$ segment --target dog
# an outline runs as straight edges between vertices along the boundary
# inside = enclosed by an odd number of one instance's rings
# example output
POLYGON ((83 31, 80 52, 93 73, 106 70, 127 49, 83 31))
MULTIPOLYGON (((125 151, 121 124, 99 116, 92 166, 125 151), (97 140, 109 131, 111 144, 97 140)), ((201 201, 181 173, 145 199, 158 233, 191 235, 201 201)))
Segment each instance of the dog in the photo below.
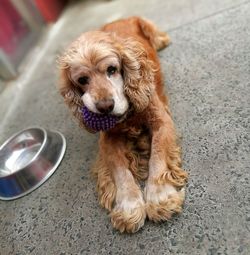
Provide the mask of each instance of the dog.
POLYGON ((146 217, 155 222, 169 220, 173 214, 181 212, 185 194, 184 187, 187 181, 187 174, 181 167, 181 153, 169 107, 167 97, 164 92, 164 83, 157 51, 166 47, 170 42, 169 36, 164 32, 160 31, 151 21, 138 17, 125 18, 105 25, 97 31, 92 31, 84 33, 68 47, 59 58, 59 90, 69 108, 81 126, 91 132, 97 132, 87 125, 82 115, 82 107, 86 107, 90 112, 100 115, 115 116, 118 120, 112 128, 100 132, 99 143, 99 151, 93 167, 93 172, 97 179, 97 189, 100 205, 109 211, 113 227, 121 232, 133 233, 139 230, 144 224, 146 217), (142 191, 141 184, 145 180, 144 191, 142 191))

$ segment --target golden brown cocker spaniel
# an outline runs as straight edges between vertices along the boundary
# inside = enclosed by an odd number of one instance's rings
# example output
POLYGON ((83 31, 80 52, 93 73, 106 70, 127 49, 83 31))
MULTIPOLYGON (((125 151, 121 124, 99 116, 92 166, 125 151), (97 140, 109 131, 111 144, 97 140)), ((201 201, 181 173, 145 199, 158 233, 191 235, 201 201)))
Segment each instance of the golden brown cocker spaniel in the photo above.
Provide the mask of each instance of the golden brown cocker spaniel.
POLYGON ((97 179, 97 187, 100 204, 110 211, 111 222, 115 228, 122 232, 136 232, 143 226, 146 217, 156 222, 170 219, 173 214, 181 211, 185 195, 184 188, 187 178, 187 173, 181 169, 180 149, 177 144, 175 131, 164 90, 163 79, 156 51, 165 48, 169 43, 169 38, 167 34, 158 30, 150 21, 137 17, 126 18, 106 25, 99 30, 85 33, 72 43, 60 58, 60 77, 59 90, 73 114, 84 128, 91 132, 96 132, 83 118, 82 110, 85 106, 88 111, 99 116, 103 115, 116 117, 115 126, 105 131, 100 132, 99 151, 93 170, 97 179), (143 193, 139 184, 140 180, 145 180, 145 187, 143 193))

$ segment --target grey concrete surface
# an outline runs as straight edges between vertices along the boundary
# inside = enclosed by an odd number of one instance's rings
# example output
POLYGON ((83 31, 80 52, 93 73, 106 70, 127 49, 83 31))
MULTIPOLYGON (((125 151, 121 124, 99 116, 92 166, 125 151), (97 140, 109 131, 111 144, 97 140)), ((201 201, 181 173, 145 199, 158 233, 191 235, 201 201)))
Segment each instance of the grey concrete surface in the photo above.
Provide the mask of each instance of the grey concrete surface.
POLYGON ((64 160, 53 176, 41 187, 26 197, 10 202, 0 201, 0 255, 27 254, 160 254, 186 254, 190 255, 217 254, 250 254, 250 168, 250 138, 250 104, 250 3, 246 1, 204 1, 157 1, 116 1, 98 1, 76 3, 68 8, 57 23, 45 33, 40 43, 33 51, 19 79, 9 84, 0 95, 0 141, 4 141, 11 134, 23 128, 34 125, 59 130, 65 135, 68 145, 64 160), (154 21, 164 30, 169 31, 172 41, 170 47, 159 53, 176 126, 182 138, 184 168, 189 172, 190 177, 187 189, 187 196, 183 213, 168 222, 157 224, 147 222, 141 231, 133 235, 121 234, 112 229, 106 210, 99 208, 95 191, 95 182, 91 177, 89 169, 97 150, 97 136, 89 134, 79 128, 71 118, 55 88, 56 78, 55 58, 65 45, 82 32, 117 18, 134 14, 142 15, 154 21))

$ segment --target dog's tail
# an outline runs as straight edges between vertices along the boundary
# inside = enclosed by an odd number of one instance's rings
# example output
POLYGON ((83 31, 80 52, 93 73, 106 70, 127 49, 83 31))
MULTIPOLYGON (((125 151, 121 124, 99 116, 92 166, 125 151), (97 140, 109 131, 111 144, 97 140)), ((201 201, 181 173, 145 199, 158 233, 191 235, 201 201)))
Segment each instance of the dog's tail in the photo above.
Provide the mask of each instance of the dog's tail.
POLYGON ((152 22, 146 19, 138 17, 139 27, 140 25, 141 30, 144 35, 150 42, 153 47, 158 51, 163 49, 169 45, 170 43, 170 38, 166 32, 163 32, 158 29, 152 22))

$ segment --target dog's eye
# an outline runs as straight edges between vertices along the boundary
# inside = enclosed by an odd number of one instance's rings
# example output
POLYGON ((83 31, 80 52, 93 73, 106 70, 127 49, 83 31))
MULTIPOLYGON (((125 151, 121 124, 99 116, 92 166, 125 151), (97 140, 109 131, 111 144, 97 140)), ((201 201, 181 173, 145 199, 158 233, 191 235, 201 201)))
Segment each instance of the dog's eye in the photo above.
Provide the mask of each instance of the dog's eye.
POLYGON ((117 68, 113 66, 109 66, 107 69, 107 72, 109 76, 113 75, 117 70, 117 68))
POLYGON ((87 76, 83 76, 79 78, 78 79, 78 83, 82 85, 86 85, 89 81, 89 78, 87 76))

